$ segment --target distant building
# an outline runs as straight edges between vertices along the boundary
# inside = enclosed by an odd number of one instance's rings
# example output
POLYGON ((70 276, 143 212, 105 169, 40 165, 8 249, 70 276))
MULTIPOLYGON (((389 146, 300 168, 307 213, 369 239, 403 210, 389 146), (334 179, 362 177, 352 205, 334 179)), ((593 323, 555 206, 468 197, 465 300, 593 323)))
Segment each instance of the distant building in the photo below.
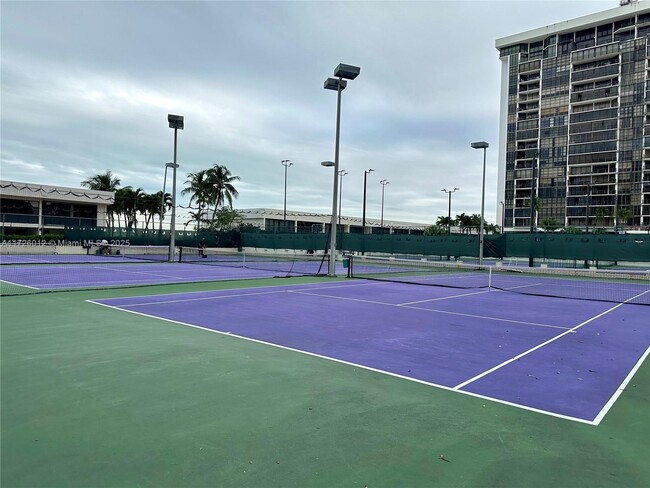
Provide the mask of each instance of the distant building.
POLYGON ((496 44, 502 64, 498 198, 504 203, 498 209, 498 222, 503 220, 506 230, 527 230, 531 225, 531 199, 536 199, 533 227, 541 226, 553 219, 560 225, 585 228, 617 225, 650 226, 650 89, 649 72, 650 2, 622 1, 620 7, 498 39, 496 44))
MULTIPOLYGON (((283 210, 263 208, 237 209, 244 217, 244 223, 253 225, 267 231, 308 232, 318 233, 329 232, 331 225, 331 214, 307 213, 287 210, 287 217, 285 222, 283 210)), ((384 219, 382 228, 380 220, 366 218, 366 234, 379 234, 384 233, 421 235, 430 224, 388 220, 384 219)), ((341 216, 337 228, 339 232, 362 233, 362 218, 341 216)))
POLYGON ((49 233, 62 233, 65 226, 76 226, 85 227, 106 226, 107 206, 114 203, 114 192, 97 191, 81 188, 71 188, 0 180, 0 222, 3 235, 11 234, 26 235, 43 235, 49 233))

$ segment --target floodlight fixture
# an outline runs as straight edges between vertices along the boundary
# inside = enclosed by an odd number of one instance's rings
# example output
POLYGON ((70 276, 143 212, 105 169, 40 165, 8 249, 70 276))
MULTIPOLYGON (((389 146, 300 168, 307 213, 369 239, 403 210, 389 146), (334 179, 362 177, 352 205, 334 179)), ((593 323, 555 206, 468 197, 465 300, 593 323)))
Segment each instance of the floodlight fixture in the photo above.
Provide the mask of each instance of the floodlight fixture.
POLYGON ((321 161, 321 166, 326 167, 331 167, 335 166, 335 163, 332 161, 323 161, 322 163, 321 161))
POLYGON ((483 141, 478 141, 480 142, 475 142, 471 143, 471 147, 475 149, 486 149, 490 146, 489 145, 487 142, 483 141))
POLYGON ((360 67, 355 66, 346 64, 340 63, 337 67, 334 72, 334 76, 338 78, 353 80, 360 74, 360 67))
POLYGON ((178 115, 168 114, 169 129, 170 128, 172 128, 182 130, 184 129, 184 117, 178 115))
POLYGON ((324 83, 324 89, 327 89, 335 91, 339 91, 339 85, 340 87, 340 91, 343 91, 346 87, 348 82, 343 79, 332 78, 328 78, 324 83))

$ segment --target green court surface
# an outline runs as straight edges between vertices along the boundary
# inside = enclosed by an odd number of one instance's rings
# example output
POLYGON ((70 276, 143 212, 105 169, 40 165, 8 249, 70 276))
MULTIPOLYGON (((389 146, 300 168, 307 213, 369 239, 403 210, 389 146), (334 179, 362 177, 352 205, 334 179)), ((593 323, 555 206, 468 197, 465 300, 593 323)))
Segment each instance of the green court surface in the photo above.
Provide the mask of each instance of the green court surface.
POLYGON ((565 420, 270 346, 91 304, 88 299, 317 281, 314 277, 289 279, 60 293, 7 297, 1 299, 1 488, 74 487, 491 487, 650 487, 650 363, 643 364, 599 427, 565 420))

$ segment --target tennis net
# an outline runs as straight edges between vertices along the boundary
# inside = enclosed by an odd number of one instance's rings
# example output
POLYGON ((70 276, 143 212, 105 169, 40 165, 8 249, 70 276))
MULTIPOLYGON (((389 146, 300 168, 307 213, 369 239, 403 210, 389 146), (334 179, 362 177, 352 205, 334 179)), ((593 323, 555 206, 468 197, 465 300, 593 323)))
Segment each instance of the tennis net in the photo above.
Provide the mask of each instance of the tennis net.
POLYGON ((179 262, 197 264, 238 268, 244 268, 275 272, 283 276, 320 276, 327 273, 327 264, 324 256, 307 254, 303 252, 286 253, 280 254, 268 252, 228 251, 187 247, 179 247, 179 262))
POLYGON ((460 263, 364 256, 350 256, 349 277, 461 289, 485 289, 529 295, 635 304, 650 305, 650 271, 549 268, 542 267, 536 268, 497 266, 483 266, 460 263))
MULTIPOLYGON (((122 263, 134 260, 141 262, 160 262, 169 260, 169 246, 129 245, 103 245, 96 243, 85 247, 44 243, 37 245, 0 245, 0 265, 22 265, 73 264, 122 263)), ((178 253, 176 251, 173 260, 177 260, 178 253)))

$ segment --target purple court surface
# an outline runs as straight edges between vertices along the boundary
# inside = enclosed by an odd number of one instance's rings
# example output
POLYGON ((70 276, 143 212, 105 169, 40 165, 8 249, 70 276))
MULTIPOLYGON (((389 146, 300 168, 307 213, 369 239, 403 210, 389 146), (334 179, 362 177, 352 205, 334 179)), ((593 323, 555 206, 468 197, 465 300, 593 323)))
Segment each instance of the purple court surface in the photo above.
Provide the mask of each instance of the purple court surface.
POLYGON ((93 303, 278 346, 527 409, 597 426, 650 351, 650 333, 646 306, 518 295, 500 291, 466 290, 356 280, 352 281, 98 300, 93 303))
MULTIPOLYGON (((126 264, 113 261, 95 264, 35 265, 4 265, 0 267, 0 284, 5 283, 38 290, 67 289, 183 283, 224 280, 250 279, 316 274, 320 263, 250 262, 249 267, 233 266, 222 266, 203 264, 138 262, 128 258, 126 264)), ((326 264, 319 272, 328 273, 326 264)), ((337 272, 344 274, 342 266, 337 272)))

